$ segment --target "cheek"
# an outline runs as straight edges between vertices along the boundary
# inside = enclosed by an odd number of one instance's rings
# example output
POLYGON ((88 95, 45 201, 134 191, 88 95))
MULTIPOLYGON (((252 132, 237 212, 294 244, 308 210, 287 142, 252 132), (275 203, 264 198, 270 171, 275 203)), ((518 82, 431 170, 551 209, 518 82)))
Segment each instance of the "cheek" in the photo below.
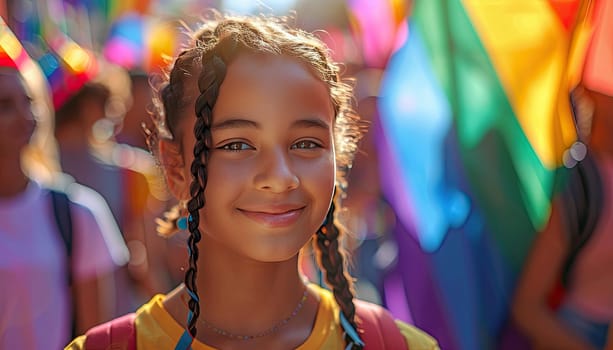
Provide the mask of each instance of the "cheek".
POLYGON ((327 157, 323 157, 312 162, 303 163, 297 170, 298 175, 301 179, 302 184, 309 187, 312 191, 316 192, 316 196, 323 199, 332 197, 335 183, 336 173, 336 166, 333 154, 327 157))
POLYGON ((231 197, 234 192, 238 192, 243 189, 244 185, 249 183, 252 172, 250 169, 240 162, 217 161, 214 157, 209 160, 209 164, 207 168, 207 188, 205 193, 208 198, 231 197))
POLYGON ((14 121, 9 124, 6 128, 8 138, 10 139, 14 138, 20 142, 24 139, 28 139, 32 136, 35 129, 36 124, 33 119, 26 119, 21 116, 13 116, 14 121))

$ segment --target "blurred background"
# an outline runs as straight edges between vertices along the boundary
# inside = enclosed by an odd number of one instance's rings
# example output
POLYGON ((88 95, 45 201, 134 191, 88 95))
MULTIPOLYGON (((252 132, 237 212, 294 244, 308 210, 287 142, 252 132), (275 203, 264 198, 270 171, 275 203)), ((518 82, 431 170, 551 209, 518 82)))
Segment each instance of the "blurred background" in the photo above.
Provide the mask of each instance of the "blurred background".
MULTIPOLYGON (((344 76, 354 78, 357 109, 370 126, 349 176, 344 217, 351 232, 346 244, 352 253, 358 296, 387 306, 397 318, 419 326, 437 338, 443 349, 524 349, 528 346, 511 321, 510 311, 515 287, 534 239, 547 222, 560 173, 582 160, 573 146, 580 138, 580 129, 590 129, 594 103, 579 111, 570 93, 582 88, 605 100, 613 96, 613 5, 611 0, 531 0, 515 1, 465 0, 269 0, 265 1, 149 0, 0 0, 0 14, 30 56, 39 64, 37 111, 38 126, 23 164, 40 180, 60 169, 101 193, 109 204, 131 251, 131 261, 146 258, 156 277, 147 278, 135 268, 130 273, 139 283, 141 296, 164 291, 182 278, 183 235, 166 241, 156 236, 154 219, 169 207, 169 199, 152 157, 148 152, 141 124, 147 124, 152 87, 198 22, 207 7, 235 13, 270 13, 293 16, 297 25, 316 34, 330 46, 332 56, 343 64, 344 76), (53 116, 53 110, 64 104, 68 95, 89 80, 99 81, 110 89, 103 109, 77 121, 53 116), (70 137, 70 123, 88 137, 85 148, 70 137)), ((601 103, 601 113, 613 121, 611 103, 601 103)))

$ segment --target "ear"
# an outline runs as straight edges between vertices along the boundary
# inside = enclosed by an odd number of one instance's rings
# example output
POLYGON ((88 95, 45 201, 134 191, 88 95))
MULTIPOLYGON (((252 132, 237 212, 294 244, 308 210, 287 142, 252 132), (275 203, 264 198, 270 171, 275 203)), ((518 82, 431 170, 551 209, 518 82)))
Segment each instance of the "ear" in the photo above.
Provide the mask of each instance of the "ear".
POLYGON ((162 166, 169 190, 178 200, 186 200, 190 199, 189 190, 191 175, 186 172, 185 163, 178 144, 170 140, 164 139, 160 139, 158 144, 160 161, 162 166))

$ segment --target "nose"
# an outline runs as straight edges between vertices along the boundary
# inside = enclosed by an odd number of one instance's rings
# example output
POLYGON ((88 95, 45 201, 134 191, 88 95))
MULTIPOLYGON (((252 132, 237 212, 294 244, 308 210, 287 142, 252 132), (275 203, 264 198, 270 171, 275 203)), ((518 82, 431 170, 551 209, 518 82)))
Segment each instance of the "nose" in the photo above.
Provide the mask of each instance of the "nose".
POLYGON ((292 165, 288 154, 280 149, 278 149, 262 155, 264 156, 260 160, 261 165, 254 179, 254 183, 257 189, 278 193, 281 193, 295 189, 299 186, 300 181, 292 165))

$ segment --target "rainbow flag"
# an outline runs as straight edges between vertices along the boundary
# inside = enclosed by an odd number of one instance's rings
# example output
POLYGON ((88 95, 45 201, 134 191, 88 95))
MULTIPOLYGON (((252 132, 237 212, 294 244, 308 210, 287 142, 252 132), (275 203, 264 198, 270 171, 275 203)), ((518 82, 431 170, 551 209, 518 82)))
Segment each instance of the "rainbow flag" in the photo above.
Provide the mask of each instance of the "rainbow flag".
POLYGON ((398 43, 406 41, 406 18, 409 10, 407 1, 403 0, 380 0, 376 1, 366 0, 349 0, 347 4, 348 10, 349 21, 357 43, 361 46, 361 51, 365 65, 371 67, 384 68, 393 51, 397 49, 398 43))
POLYGON ((63 105, 87 83, 93 79, 99 71, 98 63, 93 52, 82 47, 70 38, 62 33, 58 32, 55 36, 47 40, 48 50, 41 55, 37 60, 49 84, 51 91, 54 108, 57 109, 63 105))
POLYGON ((106 59, 127 69, 140 69, 152 72, 162 72, 168 64, 168 58, 176 54, 179 47, 179 32, 170 22, 133 12, 129 12, 121 16, 112 24, 109 35, 104 46, 103 52, 106 59))
POLYGON ((151 7, 151 0, 63 0, 73 4, 74 5, 78 5, 85 6, 89 11, 98 15, 107 23, 112 23, 117 19, 127 13, 133 13, 144 14, 148 13, 151 7))
MULTIPOLYGON (((437 336, 443 348, 464 349, 499 349, 498 336, 504 325, 515 280, 535 234, 548 217, 556 170, 562 168, 565 152, 577 138, 568 94, 579 79, 590 32, 591 1, 571 0, 505 0, 493 1, 471 0, 416 0, 409 20, 408 39, 390 60, 381 88, 379 155, 384 164, 381 171, 385 197, 395 209, 399 226, 396 230, 400 262, 390 277, 406 297, 408 305, 397 310, 400 315, 410 310, 411 321, 437 336)), ((398 298, 387 302, 394 313, 398 298)))
POLYGON ((515 269, 520 267, 535 229, 541 227, 548 216, 555 172, 562 163, 564 153, 576 139, 568 93, 578 80, 581 60, 572 53, 584 51, 587 40, 584 36, 589 1, 552 0, 548 1, 447 1, 416 1, 412 19, 415 24, 416 34, 423 36, 427 54, 431 59, 433 71, 450 104, 459 141, 459 149, 477 202, 484 210, 492 231, 501 247, 508 247, 504 253, 515 269))
POLYGON ((11 30, 3 19, 0 17, 0 67, 10 67, 19 70, 31 59, 18 39, 11 30))
POLYGON ((145 23, 143 17, 135 13, 129 13, 119 18, 111 25, 110 32, 104 47, 103 52, 106 59, 121 66, 131 69, 140 66, 144 60, 145 50, 145 23))

